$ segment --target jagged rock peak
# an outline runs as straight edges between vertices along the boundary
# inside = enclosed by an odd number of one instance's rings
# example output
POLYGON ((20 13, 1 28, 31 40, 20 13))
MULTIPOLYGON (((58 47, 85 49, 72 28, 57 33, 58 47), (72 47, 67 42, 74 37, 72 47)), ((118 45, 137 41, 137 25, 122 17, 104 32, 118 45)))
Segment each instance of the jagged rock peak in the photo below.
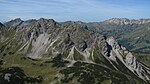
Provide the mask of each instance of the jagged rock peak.
POLYGON ((54 23, 57 22, 53 19, 49 19, 42 18, 38 19, 38 22, 45 23, 52 22, 50 23, 54 23))
POLYGON ((5 26, 14 27, 18 26, 19 25, 23 22, 25 22, 19 18, 17 18, 8 22, 4 23, 5 26))
POLYGON ((17 18, 15 19, 14 19, 8 22, 19 22, 24 21, 20 19, 22 18, 17 18))
POLYGON ((49 19, 41 18, 37 20, 37 23, 41 25, 42 26, 47 26, 51 27, 58 26, 60 24, 53 19, 49 19))

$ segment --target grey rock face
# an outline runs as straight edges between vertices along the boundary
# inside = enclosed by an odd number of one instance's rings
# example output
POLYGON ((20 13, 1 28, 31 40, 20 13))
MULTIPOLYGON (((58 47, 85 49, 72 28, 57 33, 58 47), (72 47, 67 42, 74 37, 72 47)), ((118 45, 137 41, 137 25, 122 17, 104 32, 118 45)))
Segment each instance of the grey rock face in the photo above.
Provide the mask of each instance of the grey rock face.
MULTIPOLYGON (((138 61, 137 60, 132 54, 132 53, 127 50, 122 46, 117 43, 113 37, 111 37, 107 39, 108 44, 112 47, 111 48, 109 54, 110 54, 109 59, 114 61, 117 62, 116 58, 120 60, 127 68, 140 78, 144 80, 148 80, 148 81, 150 80, 150 76, 147 74, 150 74, 150 69, 138 61)), ((106 56, 108 56, 107 54, 106 56)))

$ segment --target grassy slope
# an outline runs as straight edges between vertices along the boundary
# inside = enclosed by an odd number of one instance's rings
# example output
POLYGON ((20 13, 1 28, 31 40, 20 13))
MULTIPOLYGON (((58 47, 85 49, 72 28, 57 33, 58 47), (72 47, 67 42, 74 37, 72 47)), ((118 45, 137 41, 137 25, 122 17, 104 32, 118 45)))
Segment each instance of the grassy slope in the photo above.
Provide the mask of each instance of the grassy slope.
POLYGON ((28 76, 35 77, 42 76, 44 79, 42 83, 45 84, 47 84, 54 80, 54 78, 59 71, 61 69, 59 68, 52 67, 52 63, 45 63, 45 61, 41 60, 33 60, 26 57, 23 57, 23 55, 14 55, 12 56, 8 55, 6 56, 5 56, 3 60, 4 60, 4 64, 1 66, 5 68, 10 67, 19 67, 23 69, 26 75, 27 74, 28 76))

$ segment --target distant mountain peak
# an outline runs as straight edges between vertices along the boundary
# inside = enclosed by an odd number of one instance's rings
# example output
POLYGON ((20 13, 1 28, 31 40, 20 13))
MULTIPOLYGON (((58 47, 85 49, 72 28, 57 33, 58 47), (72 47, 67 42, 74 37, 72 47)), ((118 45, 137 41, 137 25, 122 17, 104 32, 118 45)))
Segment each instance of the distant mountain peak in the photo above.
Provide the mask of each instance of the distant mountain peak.
POLYGON ((113 18, 111 19, 105 20, 104 23, 111 24, 123 25, 130 24, 142 24, 149 23, 150 21, 150 19, 138 19, 140 20, 131 19, 131 20, 127 18, 113 18))

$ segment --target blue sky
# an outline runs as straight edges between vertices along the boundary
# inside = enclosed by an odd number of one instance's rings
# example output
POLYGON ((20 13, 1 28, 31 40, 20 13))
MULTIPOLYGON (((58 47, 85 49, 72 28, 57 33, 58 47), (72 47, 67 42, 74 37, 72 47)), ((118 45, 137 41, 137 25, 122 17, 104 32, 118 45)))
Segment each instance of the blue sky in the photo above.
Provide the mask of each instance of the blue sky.
POLYGON ((45 18, 51 18, 56 20, 57 21, 67 21, 69 20, 78 21, 78 20, 86 22, 101 21, 111 18, 124 18, 135 19, 146 18, 150 18, 150 0, 0 0, 0 22, 2 22, 10 20, 16 18, 20 18, 24 20, 31 19, 38 19, 42 17, 45 18))

